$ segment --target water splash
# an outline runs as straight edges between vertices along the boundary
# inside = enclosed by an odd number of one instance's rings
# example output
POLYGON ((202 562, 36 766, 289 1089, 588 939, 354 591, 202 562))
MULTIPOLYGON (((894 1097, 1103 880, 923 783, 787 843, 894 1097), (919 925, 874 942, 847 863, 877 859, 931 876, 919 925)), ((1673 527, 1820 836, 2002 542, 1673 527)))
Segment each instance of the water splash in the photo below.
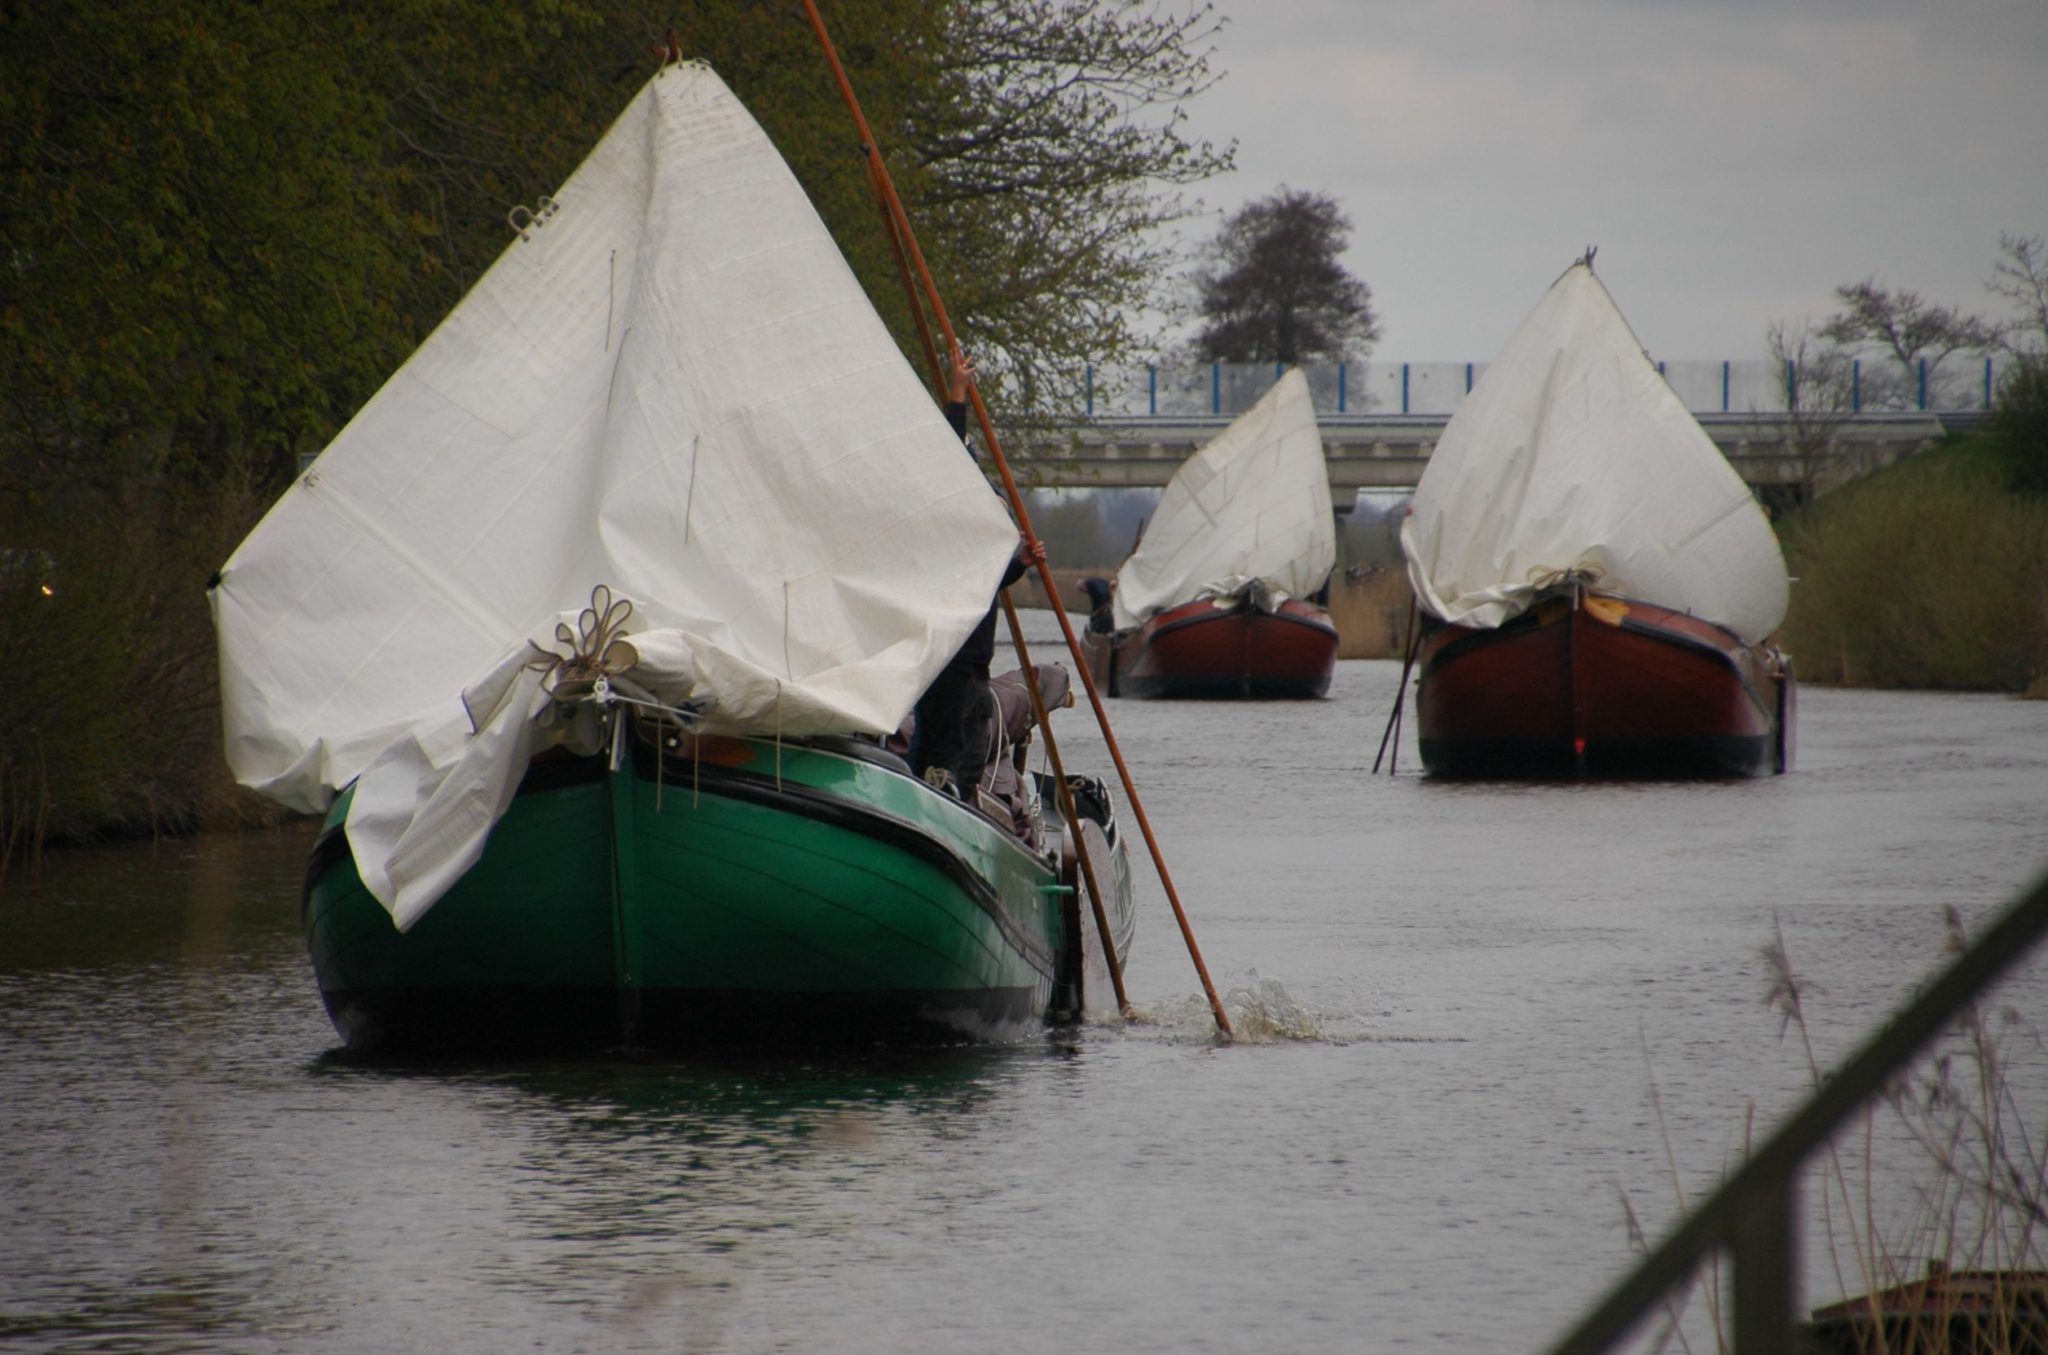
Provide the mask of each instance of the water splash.
MULTIPOLYGON (((1221 998, 1237 1044, 1272 1044, 1292 1042, 1324 1042, 1332 1039, 1321 1017, 1299 1004, 1278 980, 1263 977, 1250 970, 1247 985, 1228 989, 1221 998)), ((1149 1007, 1134 1006, 1129 1017, 1130 1025, 1154 1028, 1171 1040, 1221 1041, 1208 1000, 1200 995, 1191 995, 1149 1007)))
POLYGON ((1293 1041, 1322 1041, 1328 1038, 1319 1019, 1293 999, 1278 980, 1262 977, 1251 970, 1249 987, 1231 989, 1225 994, 1224 1003, 1238 1041, 1245 1043, 1275 1043, 1293 1041))

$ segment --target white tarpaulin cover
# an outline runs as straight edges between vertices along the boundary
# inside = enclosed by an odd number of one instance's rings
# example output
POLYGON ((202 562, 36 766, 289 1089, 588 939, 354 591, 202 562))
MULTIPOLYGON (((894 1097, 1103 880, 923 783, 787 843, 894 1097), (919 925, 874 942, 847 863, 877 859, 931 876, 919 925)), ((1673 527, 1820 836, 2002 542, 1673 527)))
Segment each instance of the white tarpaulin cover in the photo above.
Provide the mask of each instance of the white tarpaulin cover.
POLYGON ((1287 372, 1261 399, 1183 465, 1165 489, 1137 550, 1122 564, 1112 598, 1117 628, 1137 626, 1162 610, 1206 596, 1230 597, 1256 583, 1283 596, 1304 596, 1320 588, 1335 563, 1335 526, 1322 443, 1307 382, 1299 368, 1287 372))
POLYGON ((1775 630, 1787 609, 1788 581, 1776 537, 1755 498, 1651 363, 1589 263, 1580 262, 1557 280, 1451 418, 1421 477, 1401 536, 1409 575, 1424 609, 1445 621, 1484 629, 1498 626, 1523 611, 1542 587, 1571 569, 1596 574, 1599 588, 1684 611, 1725 626, 1753 645, 1775 630))
POLYGON ((707 729, 768 734, 892 730, 987 609, 1017 539, 1011 519, 891 340, 795 179, 761 129, 712 71, 686 64, 652 79, 538 217, 240 545, 211 593, 221 653, 228 758, 238 778, 292 806, 315 811, 359 776, 348 832, 366 880, 406 926, 472 861, 520 779, 543 698, 529 640, 563 653, 553 634, 604 584, 635 607, 627 629, 642 652, 661 656, 642 677, 665 701, 702 703, 707 729))

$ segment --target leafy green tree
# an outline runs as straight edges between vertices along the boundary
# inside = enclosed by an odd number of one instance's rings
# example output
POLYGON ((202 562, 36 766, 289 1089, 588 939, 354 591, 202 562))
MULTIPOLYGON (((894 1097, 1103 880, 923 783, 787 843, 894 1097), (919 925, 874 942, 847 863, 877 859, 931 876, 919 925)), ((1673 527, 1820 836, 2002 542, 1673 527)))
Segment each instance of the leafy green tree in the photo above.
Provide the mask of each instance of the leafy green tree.
POLYGON ((1199 356, 1206 360, 1295 363, 1316 359, 1364 358, 1379 335, 1368 285, 1345 270, 1340 261, 1352 225, 1332 196, 1280 187, 1273 195, 1252 201, 1225 220, 1195 278, 1196 308, 1202 323, 1194 342, 1199 356))
POLYGON ((11 493, 41 496, 89 488, 146 492, 241 455, 278 458, 326 428, 336 386, 362 388, 391 345, 376 343, 404 286, 401 241, 408 228, 361 166, 375 163, 383 126, 377 101, 332 60, 316 16, 301 8, 223 2, 185 8, 59 2, 7 8, 0 96, 0 216, 7 242, 7 303, 0 315, 0 363, 9 372, 0 413, 0 482, 11 493))
POLYGON ((1129 360, 1156 340, 1136 322, 1157 300, 1158 280, 1172 273, 1175 258, 1164 229, 1194 211, 1178 190, 1229 168, 1234 151, 1185 135, 1186 105, 1216 83, 1212 43, 1223 22, 1207 4, 1176 10, 1140 0, 952 0, 934 53, 938 79, 918 88, 897 128, 922 176, 907 202, 922 239, 940 242, 939 280, 985 371, 999 375, 1012 410, 1075 408, 1086 363, 1129 360))
MULTIPOLYGON (((914 331, 851 124, 799 7, 724 0, 673 9, 636 0, 391 0, 371 8, 335 0, 266 5, 253 0, 40 0, 0 5, 0 516, 0 808, 0 857, 24 819, 76 836, 107 824, 186 826, 225 804, 203 582, 292 473, 357 410, 507 245, 507 211, 555 190, 656 67, 662 35, 716 68, 768 129, 905 345, 914 331)), ((1160 261, 1147 233, 1180 210, 1171 189, 1227 164, 1227 155, 1181 137, 1179 102, 1208 84, 1209 10, 1171 17, 1123 0, 826 0, 826 15, 953 311, 987 370, 1048 389, 1077 354, 1113 354, 1160 261)))

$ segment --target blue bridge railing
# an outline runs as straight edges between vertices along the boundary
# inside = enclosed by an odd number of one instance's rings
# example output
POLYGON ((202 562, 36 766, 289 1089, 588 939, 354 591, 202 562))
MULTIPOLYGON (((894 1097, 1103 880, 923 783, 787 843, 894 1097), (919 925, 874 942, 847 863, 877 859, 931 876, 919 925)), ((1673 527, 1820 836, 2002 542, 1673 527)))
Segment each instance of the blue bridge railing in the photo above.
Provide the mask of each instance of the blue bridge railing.
MULTIPOLYGON (((1176 365, 1150 364, 1089 365, 1083 377, 1087 418, 1192 418, 1233 416, 1249 408, 1286 369, 1278 363, 1216 363, 1176 365)), ((1939 361, 1921 360, 1910 370, 1875 360, 1854 360, 1826 394, 1838 412, 1916 411, 1934 413, 1962 413, 1989 409, 2012 359, 2002 354, 1956 354, 1939 361)), ((1354 362, 1303 365, 1319 415, 1449 415, 1486 369, 1484 362, 1354 362)), ((1786 362, 1755 360, 1661 360, 1656 366, 1693 413, 1785 413, 1795 399, 1814 409, 1820 377, 1786 362)))

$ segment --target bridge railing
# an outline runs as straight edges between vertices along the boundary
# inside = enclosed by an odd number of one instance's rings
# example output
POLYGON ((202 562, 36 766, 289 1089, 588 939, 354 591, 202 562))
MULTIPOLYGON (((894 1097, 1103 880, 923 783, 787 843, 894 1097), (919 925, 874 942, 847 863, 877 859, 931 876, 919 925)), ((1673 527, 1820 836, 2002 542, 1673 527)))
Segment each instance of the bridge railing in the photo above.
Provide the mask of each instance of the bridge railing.
MULTIPOLYGON (((1214 363, 1196 364, 1124 364, 1087 366, 1083 386, 1086 418, 1183 418, 1232 417, 1250 407, 1285 370, 1276 363, 1214 363)), ((1372 362, 1312 363, 1303 366, 1320 416, 1451 415, 1487 367, 1484 362, 1372 362)), ((1889 362, 1856 360, 1837 376, 1830 398, 1847 412, 1909 411, 1959 413, 1989 409, 2012 360, 1997 354, 1956 354, 1935 363, 1924 359, 1908 370, 1889 362)), ((1787 362, 1752 360, 1675 360, 1656 364, 1673 390, 1693 413, 1785 413, 1794 400, 1811 409, 1815 376, 1787 362)))

